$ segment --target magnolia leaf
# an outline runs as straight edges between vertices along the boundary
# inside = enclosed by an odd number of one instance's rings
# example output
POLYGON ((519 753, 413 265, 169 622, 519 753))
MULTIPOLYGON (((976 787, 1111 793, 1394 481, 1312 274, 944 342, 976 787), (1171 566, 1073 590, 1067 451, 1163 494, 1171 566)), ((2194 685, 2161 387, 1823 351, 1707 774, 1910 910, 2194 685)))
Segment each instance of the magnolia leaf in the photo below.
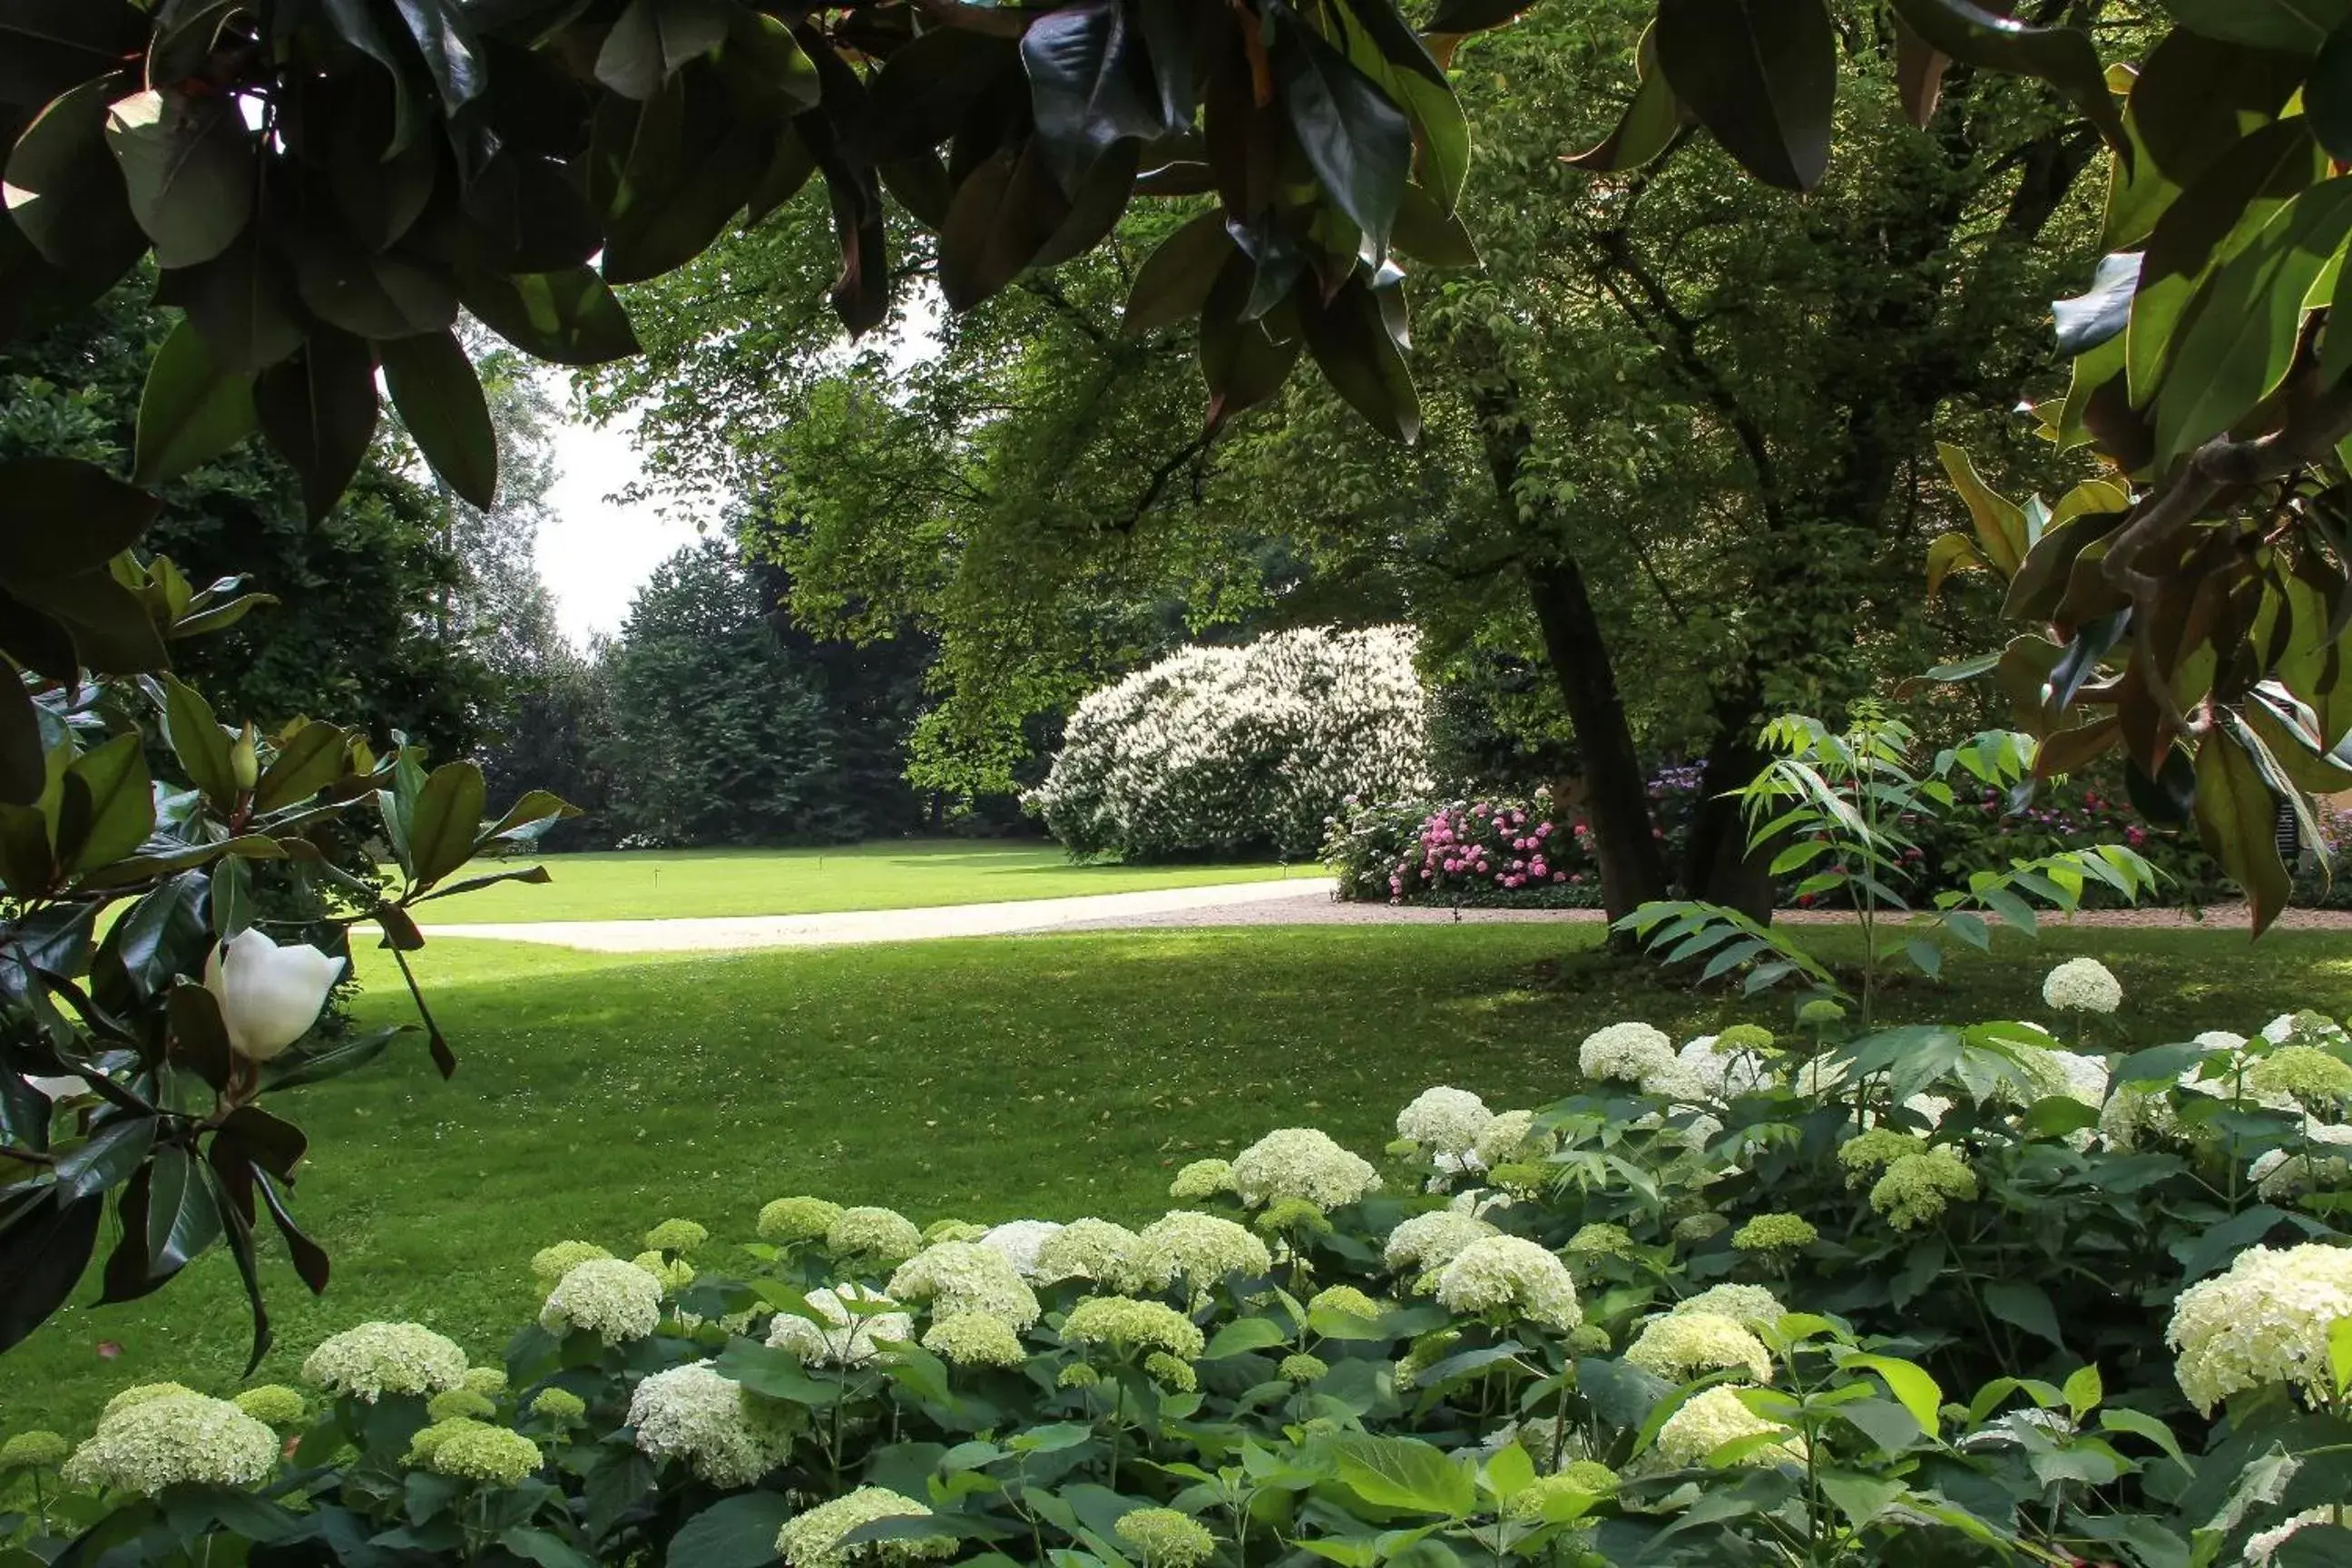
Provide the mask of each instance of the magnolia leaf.
POLYGON ((193 321, 184 318, 173 327, 151 363, 138 414, 133 469, 134 480, 148 486, 178 477, 233 447, 256 427, 251 377, 228 370, 215 360, 193 321))
POLYGON ((1827 168, 1837 72, 1837 37, 1822 0, 1660 0, 1656 22, 1658 64, 1674 94, 1744 167, 1767 184, 1808 192, 1818 184, 1827 168))
POLYGON ((259 152, 233 96, 216 93, 203 97, 150 89, 116 101, 108 111, 105 139, 123 174, 131 211, 153 243, 157 264, 166 268, 192 267, 220 256, 243 233, 252 216, 259 152))

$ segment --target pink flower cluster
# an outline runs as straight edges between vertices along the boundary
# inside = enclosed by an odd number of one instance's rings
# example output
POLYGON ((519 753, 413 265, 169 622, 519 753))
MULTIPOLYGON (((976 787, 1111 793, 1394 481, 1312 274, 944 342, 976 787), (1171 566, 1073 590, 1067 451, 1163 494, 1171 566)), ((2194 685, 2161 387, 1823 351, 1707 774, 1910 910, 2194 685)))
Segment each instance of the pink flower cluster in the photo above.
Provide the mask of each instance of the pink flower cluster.
MULTIPOLYGON (((1454 884, 1513 890, 1548 884, 1581 883, 1584 876, 1561 865, 1551 841, 1559 829, 1553 822, 1535 818, 1525 808, 1480 801, 1466 806, 1442 807, 1423 821, 1413 847, 1401 858, 1387 879, 1392 901, 1400 901, 1410 892, 1426 892, 1454 884)), ((1587 830, 1580 825, 1570 833, 1577 853, 1584 851, 1587 830)))

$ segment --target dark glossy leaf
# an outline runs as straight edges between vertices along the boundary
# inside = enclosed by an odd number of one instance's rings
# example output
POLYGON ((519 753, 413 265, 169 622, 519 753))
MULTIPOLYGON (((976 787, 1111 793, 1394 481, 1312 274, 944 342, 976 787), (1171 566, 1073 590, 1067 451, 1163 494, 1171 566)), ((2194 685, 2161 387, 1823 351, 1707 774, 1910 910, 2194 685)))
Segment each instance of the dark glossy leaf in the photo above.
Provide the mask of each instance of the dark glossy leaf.
POLYGON ((689 1518, 670 1540, 666 1561, 672 1568, 763 1568, 774 1560, 777 1532, 794 1511, 787 1498, 775 1492, 753 1491, 722 1499, 689 1518))
POLYGON ((2301 81, 2310 62, 2291 54, 2247 47, 2178 28, 2164 37, 2144 62, 2129 93, 2129 115, 2148 160, 2175 184, 2184 185, 2200 174, 2252 124, 2274 118, 2301 81))
POLYGON ((1683 125, 1682 109, 1655 62, 1655 25, 1645 30, 1637 51, 1638 83, 1634 97, 1607 139, 1583 153, 1568 156, 1566 163, 1597 173, 1612 173, 1641 166, 1663 153, 1683 125))
POLYGON ((520 838, 519 829, 534 829, 554 821, 581 816, 580 809, 549 791, 533 789, 526 792, 516 799, 496 822, 489 826, 478 843, 485 845, 493 840, 520 838))
POLYGON ((143 601, 106 571, 99 570, 47 580, 39 584, 40 607, 68 628, 80 663, 96 674, 131 674, 161 669, 169 662, 163 640, 143 601))
POLYGON ((607 34, 595 63, 596 79, 621 96, 641 101, 651 98, 690 60, 713 53, 728 37, 730 7, 717 0, 631 0, 607 34))
POLYGON ((478 509, 488 510, 495 502, 498 482, 498 455, 495 435, 478 378, 454 332, 446 331, 390 340, 378 344, 386 386, 412 437, 431 467, 461 498, 478 509))
POLYGON ((2352 0, 2163 0, 2163 6, 2185 27, 2210 37, 2249 46, 2294 51, 2308 56, 2320 49, 2330 33, 2352 16, 2352 0))
POLYGON ((1371 79, 1317 34, 1295 22, 1277 28, 1273 57, 1280 99, 1297 142, 1332 202, 1381 249, 1384 249, 1412 165, 1413 138, 1402 110, 1371 79))
POLYGON ((274 1091, 333 1079, 381 1057, 403 1028, 389 1027, 290 1049, 264 1066, 262 1075, 264 1091, 274 1091))
POLYGON ((395 251, 381 254, 368 251, 341 232, 320 227, 287 227, 282 234, 302 305, 316 318, 354 335, 378 341, 447 330, 455 323, 457 305, 454 285, 444 272, 395 251))
POLYGON ((267 814, 308 799, 345 774, 350 766, 349 738, 340 727, 314 721, 304 723, 291 737, 282 741, 268 766, 262 772, 254 789, 253 805, 255 811, 267 814))
POLYGON ((151 89, 124 98, 110 106, 105 132, 108 145, 121 170, 132 213, 152 242, 158 265, 173 268, 194 267, 219 256, 245 231, 252 216, 258 151, 233 97, 216 93, 203 97, 151 89))
POLYGON ((230 1160, 251 1163, 281 1181, 291 1181, 293 1171, 307 1151, 307 1137, 290 1123, 252 1104, 236 1106, 223 1121, 217 1136, 234 1146, 230 1160))
POLYGON ((250 1376, 268 1352, 274 1338, 261 1287, 251 1227, 250 1172, 239 1166, 233 1175, 221 1170, 218 1158, 225 1144, 216 1137, 205 1169, 223 1215, 225 1243, 237 1268, 251 1312, 252 1333, 248 1362, 242 1375, 250 1376), (238 1201, 239 1191, 246 1193, 243 1203, 238 1201))
POLYGON ((1129 139, 1116 143, 1088 168, 1070 201, 1068 214, 1032 258, 1034 268, 1050 268, 1092 251, 1114 229, 1127 211, 1134 192, 1141 143, 1129 139))
POLYGON ((485 805, 485 784, 480 768, 469 762, 455 762, 435 769, 418 796, 409 826, 409 847, 416 882, 432 884, 465 864, 473 855, 476 836, 482 823, 485 805))
POLYGON ((2226 730, 2218 727, 2206 732, 2198 744, 2195 759, 2196 795, 2194 815, 2202 843, 2245 894, 2252 907, 2253 928, 2258 936, 2285 907, 2292 881, 2281 860, 2275 839, 2276 801, 2253 760, 2226 730))
POLYGON ((295 291, 291 274, 278 257, 247 234, 214 259, 194 269, 179 286, 184 306, 215 362, 229 372, 253 374, 289 357, 303 346, 306 326, 291 308, 295 291))
MULTIPOLYGON (((779 129, 770 159, 747 197, 744 222, 747 227, 758 224, 803 189, 815 171, 815 160, 795 131, 789 126, 779 129)), ((902 193, 900 198, 919 219, 933 226, 944 221, 945 203, 939 202, 928 212, 917 209, 902 193)), ((881 164, 886 180, 897 163, 881 164)), ((928 159, 931 167, 938 168, 936 157, 928 159)))
POLYGON ((173 327, 155 353, 141 399, 135 440, 134 480, 151 485, 181 476, 238 444, 257 425, 249 378, 216 363, 194 324, 184 318, 173 327))
POLYGON ((2142 256, 2136 252, 2106 256, 2099 261, 2091 289, 2082 296, 2053 303, 2058 353, 2066 357, 2078 355, 2121 334, 2127 325, 2131 302, 2140 274, 2142 256))
POLYGON ((1243 317, 1256 268, 1248 257, 1236 251, 1226 262, 1200 316, 1200 364, 1211 395, 1208 420, 1213 431, 1236 415, 1273 396, 1286 381, 1305 343, 1293 313, 1285 309, 1254 320, 1243 317))
POLYGON ((252 392, 259 425, 271 446, 300 477, 307 516, 314 522, 325 518, 348 486, 373 441, 379 416, 374 355, 366 342, 333 328, 315 328, 299 353, 260 373, 252 392))
POLYGON ((167 674, 160 678, 165 695, 163 720, 165 737, 190 782, 202 791, 216 808, 225 813, 232 809, 240 792, 232 763, 229 737, 217 721, 208 702, 197 691, 167 674))
POLYGON ((21 680, 11 675, 0 686, 0 804, 26 807, 39 798, 46 786, 45 750, 37 711, 21 680))
POLYGON ((2097 127, 2112 147, 2126 145, 2121 116, 2105 82, 2104 68, 2088 35, 2074 28, 2033 26, 1969 0, 1892 0, 1896 14, 1921 39, 1954 60, 1988 69, 2037 77, 2059 89, 2097 127))
POLYGON ((124 0, 12 0, 0 10, 0 103, 33 108, 78 84, 109 70, 143 45, 149 29, 148 18, 124 0))
MULTIPOLYGON (((1492 29, 1513 20, 1535 5, 1535 0, 1441 0, 1423 30, 1435 36, 1464 35, 1492 29)), ((1378 5, 1382 0, 1370 0, 1378 5)))
POLYGON ((441 886, 414 901, 418 904, 461 894, 490 886, 505 883, 547 884, 551 879, 545 866, 534 865, 527 868, 484 874, 441 886))
POLYGON ((2315 138, 2337 163, 2352 162, 2352 26, 2344 26, 2334 31, 2312 64, 2304 87, 2305 112, 2315 138))
POLYGON ((1421 427, 1420 407, 1411 377, 1374 291, 1360 277, 1351 279, 1328 304, 1309 297, 1299 299, 1299 311, 1308 347, 1335 390, 1386 437, 1409 444, 1418 439, 1421 427))
POLYGON ((9 538, 8 558, 0 567, 8 581, 19 583, 97 569, 138 541, 161 510, 160 499, 115 479, 93 464, 65 458, 26 457, 0 464, 0 528, 9 538), (71 529, 54 526, 60 517, 74 520, 71 529))
POLYGON ((197 1162, 184 1149, 173 1145, 158 1151, 152 1165, 147 1197, 145 1232, 150 1276, 169 1276, 197 1257, 221 1237, 222 1221, 215 1195, 197 1162))
POLYGON ((126 1013, 134 1011, 144 998, 167 986, 174 976, 200 969, 210 943, 210 924, 205 915, 208 889, 205 873, 188 870, 171 877, 130 904, 109 930, 100 952, 96 980, 100 1000, 126 1013))
POLYGON ((952 310, 965 310, 990 298, 1027 267, 1069 215, 1069 205, 1046 166, 1042 152, 1034 139, 994 153, 959 185, 939 243, 939 283, 952 310))
POLYGON ((268 1173, 257 1163, 251 1173, 265 1205, 287 1247, 298 1275, 314 1295, 323 1294, 331 1279, 331 1261, 326 1252, 296 1224, 281 1193, 268 1173))
POLYGON ((706 155, 697 157, 661 186, 643 189, 634 205, 612 218, 602 269, 607 282, 620 284, 637 282, 670 271, 698 256, 724 231, 745 205, 767 167, 773 147, 759 127, 742 127, 734 132, 706 155))
POLYGON ((487 68, 464 16, 460 0, 393 0, 425 60, 447 110, 455 111, 471 101, 487 86, 487 68))
POLYGON ((814 107, 822 96, 815 66, 793 38, 789 25, 773 16, 746 9, 729 7, 726 41, 719 54, 719 77, 746 108, 745 118, 793 115, 814 107))
POLYGON ((105 143, 108 100, 127 84, 119 74, 83 83, 47 105, 17 139, 5 162, 6 213, 12 225, 52 267, 85 281, 101 279, 100 289, 122 275, 148 247, 148 238, 131 212, 121 174, 105 143))
POLYGON ((59 1155, 56 1167, 60 1201, 68 1205, 83 1197, 100 1195, 126 1181, 145 1160, 154 1142, 158 1122, 152 1115, 113 1119, 99 1126, 84 1142, 59 1155))
POLYGON ((1737 161, 1761 180, 1782 188, 1810 192, 1827 169, 1837 66, 1835 32, 1821 0, 1661 0, 1656 25, 1660 69, 1674 92, 1737 161))
POLYGON ((9 1282, 0 1293, 0 1352, 17 1345, 62 1305, 83 1273, 92 1252, 106 1205, 102 1194, 95 1193, 67 1203, 44 1202, 0 1228, 0 1279, 9 1282))
POLYGON ((1923 39, 1898 15, 1895 21, 1898 89, 1908 119, 1916 128, 1925 129, 1931 123, 1940 100, 1942 79, 1949 58, 1923 39))
POLYGON ((1202 309, 1223 265, 1236 254, 1221 213, 1211 210, 1192 218, 1155 248, 1137 273, 1123 310, 1122 331, 1134 336, 1191 320, 1202 309))
POLYGON ((1075 196, 1087 174, 1115 142, 1155 136, 1163 124, 1157 95, 1137 38, 1129 30, 1127 7, 1117 0, 1090 0, 1045 13, 1024 32, 1020 46, 1021 59, 1030 84, 1037 136, 1049 166, 1065 192, 1075 196))
POLYGON ((1395 250, 1432 268, 1476 268, 1481 262, 1472 236, 1459 216, 1443 211, 1433 198, 1418 184, 1408 184, 1401 202, 1391 241, 1395 250))
POLYGON ((144 842, 154 824, 153 798, 140 735, 126 732, 93 749, 70 763, 68 777, 83 784, 89 803, 87 823, 77 845, 68 849, 61 834, 59 849, 69 871, 113 861, 132 853, 144 842))
POLYGON ((170 1056, 175 1063, 194 1072, 218 1091, 226 1089, 235 1064, 233 1049, 217 999, 205 985, 183 978, 167 992, 167 1016, 171 1029, 170 1056))

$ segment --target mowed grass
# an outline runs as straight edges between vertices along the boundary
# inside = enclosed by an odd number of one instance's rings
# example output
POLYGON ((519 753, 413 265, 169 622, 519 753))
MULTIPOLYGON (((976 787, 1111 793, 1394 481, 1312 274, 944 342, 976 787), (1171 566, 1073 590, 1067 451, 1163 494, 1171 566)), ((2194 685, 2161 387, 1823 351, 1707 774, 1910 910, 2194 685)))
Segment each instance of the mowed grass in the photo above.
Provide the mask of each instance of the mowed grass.
MULTIPOLYGON (((1475 1089, 1498 1107, 1542 1104, 1572 1084, 1577 1042, 1600 1024, 1642 1016, 1682 1037, 1744 1017, 1780 1026, 1790 1005, 1663 986, 1653 969, 1596 952, 1591 926, 1462 926, 1183 930, 637 959, 444 939, 420 955, 428 995, 463 1064, 444 1084, 416 1043, 342 1080, 289 1093, 278 1103, 314 1141, 295 1207, 336 1259, 330 1293, 309 1298, 272 1243, 264 1268, 279 1338, 260 1375, 293 1381, 303 1355, 325 1333, 373 1317, 416 1319, 491 1361, 537 1307, 526 1261, 545 1242, 579 1236, 625 1252, 652 1223, 677 1214, 711 1225, 717 1266, 770 1197, 803 1192, 898 1206, 917 1219, 1156 1215, 1173 1168, 1286 1124, 1314 1124, 1376 1157, 1402 1102, 1433 1080, 1475 1089)), ((2352 1011, 2352 937, 2283 932, 2250 948, 2242 933, 2086 931, 1953 965, 1947 984, 1898 987, 1887 1008, 1895 1020, 2040 1015, 2039 978, 2056 958, 2088 952, 2110 962, 2126 985, 2126 1017, 2144 1043, 2220 1026, 2248 1029, 2292 1005, 2352 1011)), ((159 1377, 232 1390, 245 1358, 246 1314, 228 1259, 215 1253, 149 1301, 118 1308, 71 1307, 0 1362, 0 1431, 44 1423, 78 1434, 116 1388, 159 1377)), ((361 1006, 367 1018, 399 1017, 405 1004, 380 984, 361 1006)))
POLYGON ((1224 864, 1152 866, 1073 864, 1056 846, 946 840, 881 842, 810 849, 599 852, 540 856, 553 879, 547 885, 503 884, 424 905, 417 913, 427 924, 772 915, 898 909, 1022 900, 1322 875, 1319 865, 1224 864))

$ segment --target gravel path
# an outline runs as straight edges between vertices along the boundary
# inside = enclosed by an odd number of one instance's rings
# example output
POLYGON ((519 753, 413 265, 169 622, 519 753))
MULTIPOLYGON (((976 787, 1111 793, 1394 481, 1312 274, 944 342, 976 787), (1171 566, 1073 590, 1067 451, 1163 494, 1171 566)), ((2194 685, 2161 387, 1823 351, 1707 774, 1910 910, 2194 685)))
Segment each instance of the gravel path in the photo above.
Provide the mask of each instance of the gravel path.
MULTIPOLYGON (((924 940, 932 938, 1214 926, 1598 922, 1601 911, 1439 908, 1337 902, 1329 879, 1299 879, 973 905, 761 917, 427 925, 427 934, 541 943, 604 952, 719 951, 924 940)), ((2250 922, 2244 905, 2209 908, 2200 919, 2172 910, 2090 911, 2056 922, 2093 928, 2246 930, 2250 922)), ((2281 929, 2352 931, 2352 911, 2291 910, 2278 922, 2281 929)), ((1785 911, 1778 918, 1791 924, 1841 923, 1851 918, 1824 911, 1785 911)))

